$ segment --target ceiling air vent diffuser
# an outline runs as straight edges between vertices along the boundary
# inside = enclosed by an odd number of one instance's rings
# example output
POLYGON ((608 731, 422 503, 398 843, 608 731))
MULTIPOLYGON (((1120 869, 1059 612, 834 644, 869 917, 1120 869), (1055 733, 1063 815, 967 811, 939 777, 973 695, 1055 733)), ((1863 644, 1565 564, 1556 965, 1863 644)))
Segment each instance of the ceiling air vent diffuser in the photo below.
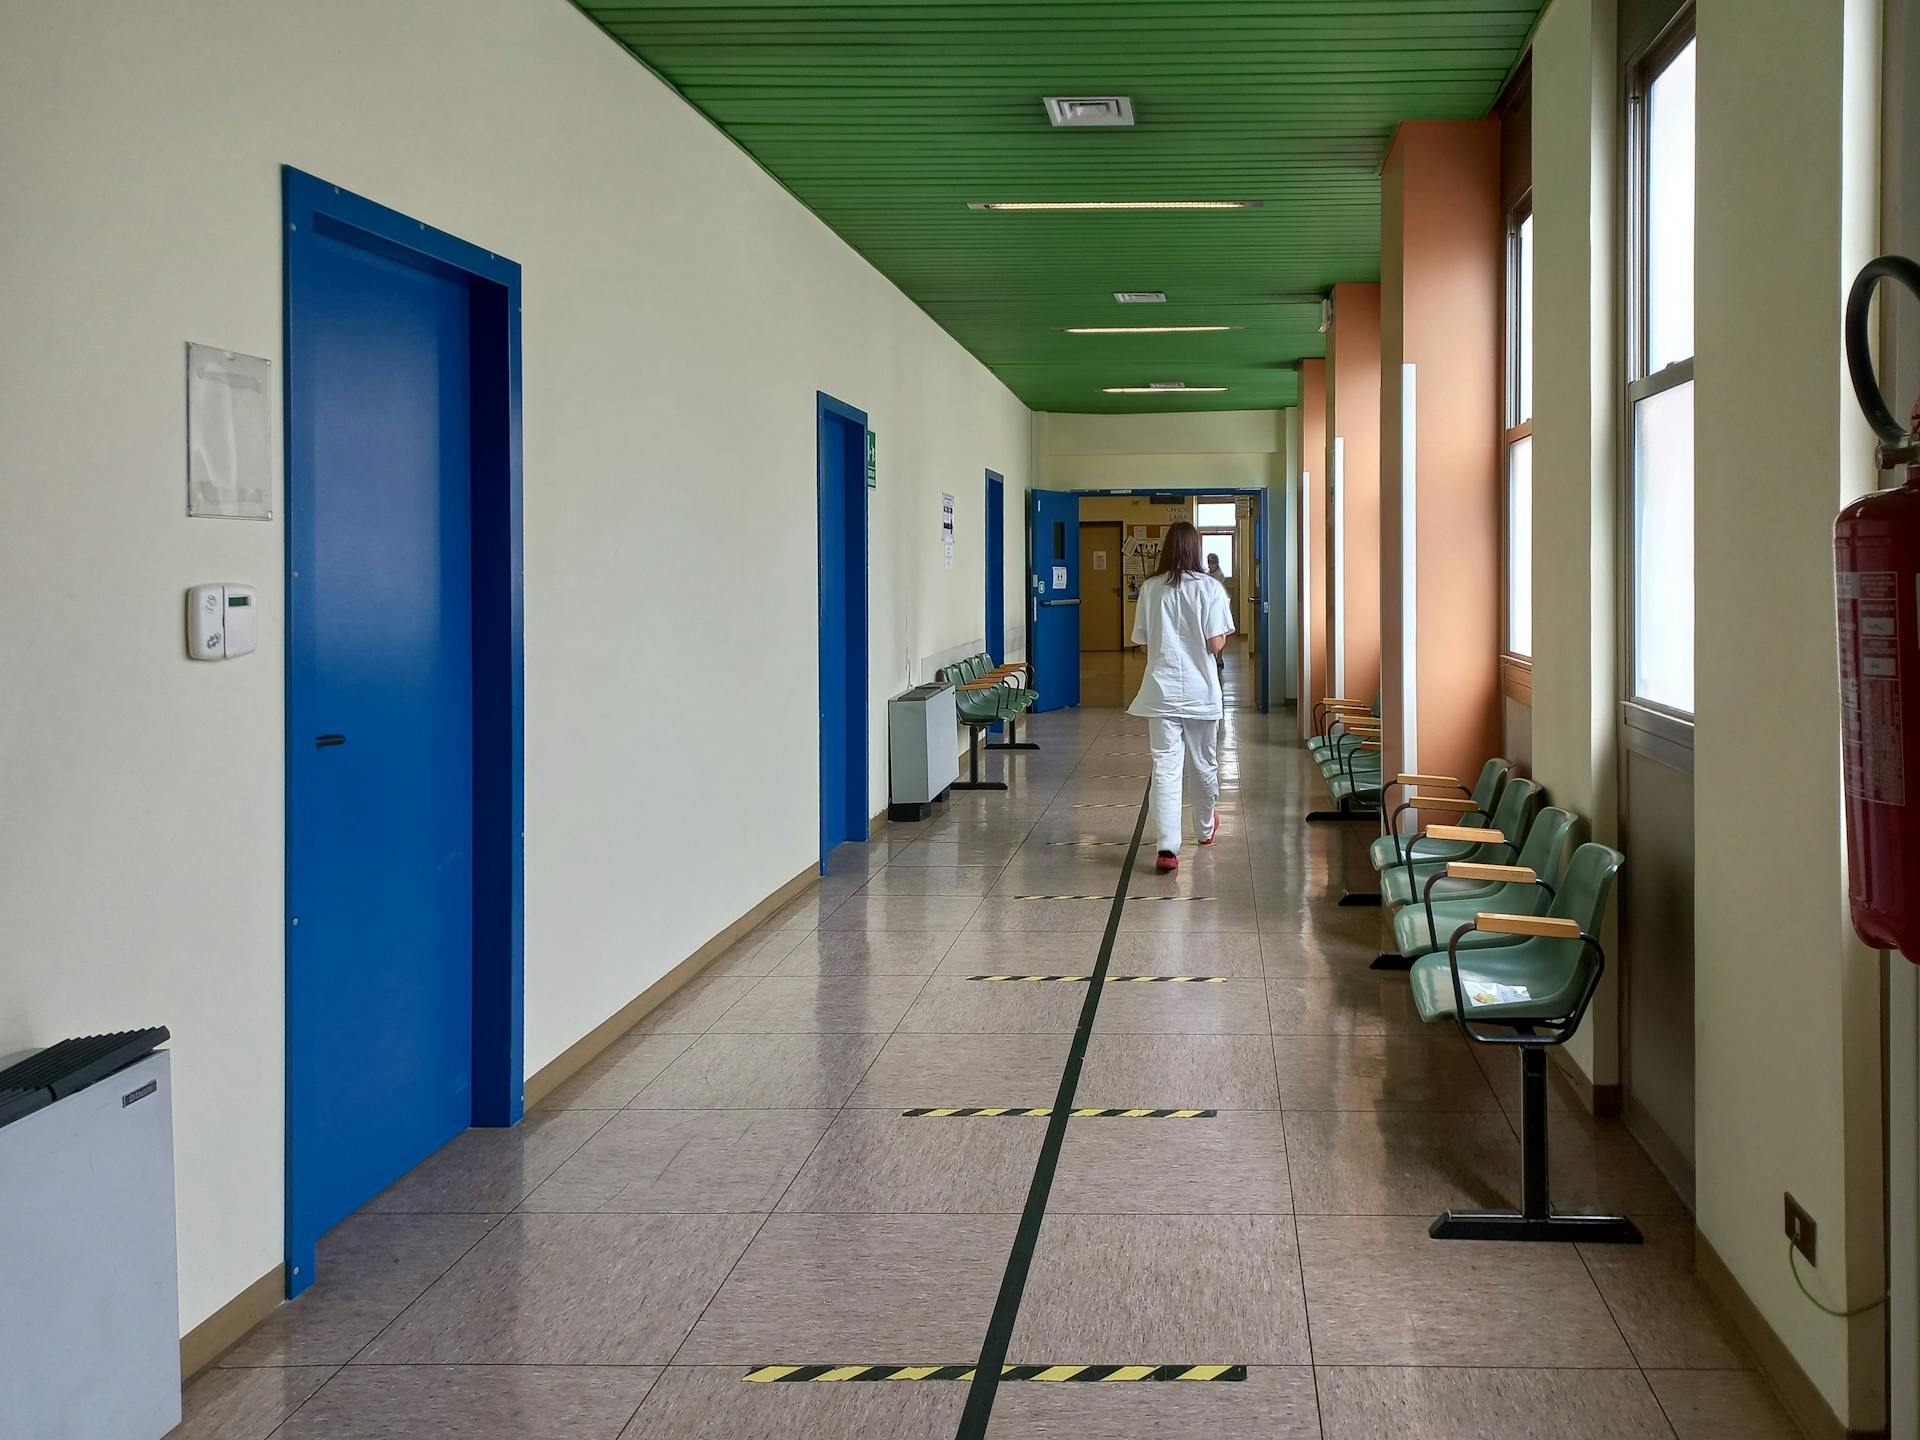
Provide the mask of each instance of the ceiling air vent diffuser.
POLYGON ((1166 296, 1164 292, 1142 291, 1122 291, 1113 293, 1116 301, 1122 304, 1151 304, 1166 303, 1166 296))
POLYGON ((1134 120, 1130 98, 1122 96, 1049 96, 1044 100, 1052 125, 1056 127, 1131 126, 1134 120))

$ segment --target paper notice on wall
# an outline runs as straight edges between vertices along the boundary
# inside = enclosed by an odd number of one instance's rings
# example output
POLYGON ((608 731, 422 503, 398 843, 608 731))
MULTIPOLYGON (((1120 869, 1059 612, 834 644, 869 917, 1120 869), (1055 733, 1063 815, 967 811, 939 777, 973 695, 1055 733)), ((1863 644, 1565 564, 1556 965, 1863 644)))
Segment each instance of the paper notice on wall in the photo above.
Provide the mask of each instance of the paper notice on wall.
POLYGON ((1124 573, 1130 577, 1137 577, 1145 574, 1145 565, 1141 556, 1137 553, 1131 553, 1124 556, 1123 561, 1124 573))
POLYGON ((1096 571, 1106 571, 1109 567, 1109 552, 1105 550, 1095 550, 1092 555, 1092 568, 1096 571))
POLYGON ((953 565, 955 522, 955 496, 949 493, 942 493, 942 516, 941 525, 944 556, 944 568, 951 569, 953 565))
POLYGON ((189 342, 187 358, 188 516, 265 520, 271 518, 272 463, 270 363, 264 359, 189 342))
POLYGON ((1531 997, 1528 987, 1479 981, 1465 981, 1463 987, 1470 1004, 1477 1006, 1486 1006, 1529 1001, 1531 997))
POLYGON ((1051 584, 1053 589, 1060 590, 1066 589, 1068 585, 1068 568, 1063 565, 1053 565, 1052 570, 1051 584))
POLYGON ((1148 533, 1148 527, 1145 525, 1135 525, 1132 529, 1132 535, 1137 538, 1145 538, 1148 533))

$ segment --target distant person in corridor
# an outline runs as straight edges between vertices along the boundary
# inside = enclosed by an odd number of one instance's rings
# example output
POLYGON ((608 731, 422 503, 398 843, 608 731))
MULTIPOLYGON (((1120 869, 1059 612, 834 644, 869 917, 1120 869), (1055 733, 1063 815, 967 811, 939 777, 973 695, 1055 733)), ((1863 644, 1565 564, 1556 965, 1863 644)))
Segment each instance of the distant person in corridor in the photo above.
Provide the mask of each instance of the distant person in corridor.
MULTIPOLYGON (((1228 585, 1228 577, 1222 570, 1218 554, 1210 552, 1207 556, 1207 574, 1217 582, 1227 594, 1231 605, 1231 589, 1228 585)), ((1214 657, 1217 671, 1224 689, 1225 658, 1224 660, 1224 646, 1214 657)))
POLYGON ((1153 762, 1152 798, 1158 850, 1156 869, 1163 873, 1177 869, 1180 846, 1183 778, 1189 761, 1195 777, 1194 816, 1198 843, 1210 846, 1218 830, 1217 742, 1223 707, 1222 683, 1215 663, 1234 627, 1225 586, 1210 579, 1202 564, 1200 534, 1184 520, 1171 526, 1165 535, 1158 572, 1140 586, 1132 643, 1146 647, 1147 659, 1141 687, 1128 713, 1147 719, 1153 762))

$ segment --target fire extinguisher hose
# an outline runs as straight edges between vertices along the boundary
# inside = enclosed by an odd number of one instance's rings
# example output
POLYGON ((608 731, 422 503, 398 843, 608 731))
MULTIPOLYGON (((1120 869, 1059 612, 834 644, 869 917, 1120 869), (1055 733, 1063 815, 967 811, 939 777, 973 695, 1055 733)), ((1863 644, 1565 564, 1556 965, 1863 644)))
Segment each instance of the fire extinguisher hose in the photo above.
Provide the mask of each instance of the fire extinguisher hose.
POLYGON ((1890 410, 1874 373, 1868 333, 1868 315, 1873 294, 1880 280, 1896 280, 1920 299, 1920 264, 1909 258, 1887 254, 1868 263, 1854 280, 1845 308, 1844 346, 1849 372, 1858 403, 1880 439, 1893 447, 1907 443, 1909 430, 1890 410))

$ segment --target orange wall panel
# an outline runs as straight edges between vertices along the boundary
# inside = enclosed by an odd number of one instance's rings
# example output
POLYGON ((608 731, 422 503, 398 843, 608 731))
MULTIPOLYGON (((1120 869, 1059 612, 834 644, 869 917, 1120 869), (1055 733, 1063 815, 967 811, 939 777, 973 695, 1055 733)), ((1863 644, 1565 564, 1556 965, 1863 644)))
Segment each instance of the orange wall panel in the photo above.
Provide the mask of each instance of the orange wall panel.
POLYGON ((1337 578, 1342 609, 1337 634, 1344 662, 1343 687, 1352 698, 1371 699, 1380 683, 1380 403, 1381 397, 1380 288, 1378 284, 1337 284, 1333 289, 1334 320, 1328 346, 1326 473, 1331 484, 1335 441, 1343 443, 1340 574, 1323 576, 1332 603, 1332 586, 1337 578))
POLYGON ((1326 507, 1326 360, 1314 358, 1299 362, 1302 486, 1306 509, 1300 532, 1304 563, 1298 569, 1303 589, 1298 609, 1303 619, 1304 686, 1299 707, 1299 720, 1303 736, 1312 732, 1312 705, 1331 691, 1327 651, 1326 579, 1330 545, 1326 507))

